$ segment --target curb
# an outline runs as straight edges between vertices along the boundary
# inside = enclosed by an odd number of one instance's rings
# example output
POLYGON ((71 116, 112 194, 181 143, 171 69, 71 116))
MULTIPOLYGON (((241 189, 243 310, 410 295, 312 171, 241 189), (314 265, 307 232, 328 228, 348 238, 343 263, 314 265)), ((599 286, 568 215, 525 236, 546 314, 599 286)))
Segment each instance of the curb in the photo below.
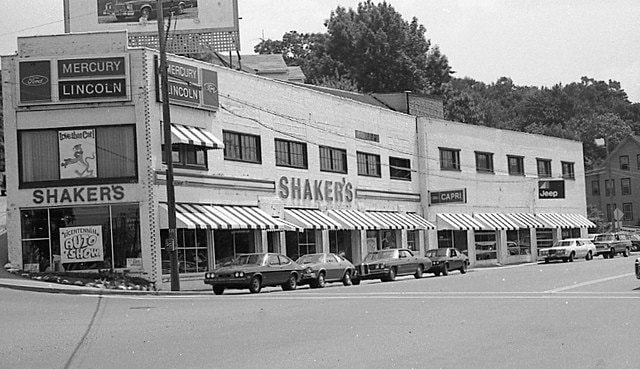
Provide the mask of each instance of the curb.
POLYGON ((97 295, 114 296, 118 295, 123 296, 178 296, 201 295, 206 294, 210 290, 190 291, 146 291, 126 290, 108 289, 86 288, 80 287, 74 288, 56 284, 37 285, 32 283, 27 284, 17 283, 8 283, 0 280, 0 288, 4 288, 16 290, 57 294, 86 295, 97 295))

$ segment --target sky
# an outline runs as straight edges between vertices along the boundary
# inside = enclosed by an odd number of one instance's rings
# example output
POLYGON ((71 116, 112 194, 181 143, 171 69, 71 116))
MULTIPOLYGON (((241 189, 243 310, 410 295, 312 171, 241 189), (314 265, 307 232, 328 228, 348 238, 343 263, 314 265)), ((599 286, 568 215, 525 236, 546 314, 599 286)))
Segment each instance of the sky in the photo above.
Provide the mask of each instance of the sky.
MULTIPOLYGON (((580 81, 582 76, 605 81, 612 80, 619 81, 633 103, 640 103, 640 1, 635 0, 388 0, 390 4, 408 21, 414 17, 427 28, 426 37, 446 55, 456 77, 469 77, 489 84, 504 76, 510 78, 518 85, 550 87, 558 83, 567 84, 580 81)), ((338 6, 356 8, 360 1, 348 0, 238 0, 241 54, 253 54, 253 47, 263 39, 280 39, 284 33, 293 30, 300 32, 325 32, 324 22, 338 6)), ((63 0, 6 0, 3 5, 3 16, 0 25, 0 55, 14 54, 16 48, 16 37, 63 33, 63 0)))

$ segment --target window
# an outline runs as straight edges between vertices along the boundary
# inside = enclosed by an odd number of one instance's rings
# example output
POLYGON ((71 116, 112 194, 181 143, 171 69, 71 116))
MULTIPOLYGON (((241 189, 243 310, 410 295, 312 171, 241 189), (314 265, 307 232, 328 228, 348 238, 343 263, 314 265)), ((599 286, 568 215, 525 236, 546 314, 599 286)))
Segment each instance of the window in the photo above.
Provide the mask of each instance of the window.
POLYGON ((630 178, 622 178, 621 180, 620 178, 621 184, 621 194, 624 195, 631 195, 631 182, 630 178))
POLYGON ((613 179, 611 180, 605 180, 605 196, 615 196, 615 190, 614 181, 613 179))
POLYGON ((475 152, 476 162, 476 170, 479 172, 488 172, 493 173, 494 170, 493 165, 493 153, 481 152, 475 152))
POLYGON ((507 251, 509 256, 514 256, 531 255, 531 239, 529 229, 519 229, 517 230, 507 230, 507 251))
POLYGON ((136 142, 134 125, 87 127, 61 130, 52 129, 48 130, 26 130, 18 131, 19 149, 19 169, 20 187, 39 187, 45 184, 58 185, 75 185, 80 184, 131 181, 137 180, 136 142))
MULTIPOLYGON (((183 144, 172 144, 172 161, 175 167, 180 167, 202 169, 206 170, 208 166, 207 155, 207 149, 206 147, 183 144)), ((166 159, 164 156, 164 147, 163 149, 163 163, 166 163, 166 159)))
POLYGON ((513 156, 509 155, 507 156, 508 162, 508 170, 510 175, 524 175, 524 158, 520 156, 513 156))
POLYGON ((379 142, 379 135, 377 134, 362 131, 356 130, 355 131, 355 137, 358 139, 366 140, 368 141, 379 142))
POLYGON ((600 194, 599 181, 592 181, 592 195, 597 196, 601 195, 600 194))
POLYGON ((496 235, 496 231, 475 231, 475 238, 476 261, 480 261, 491 260, 497 259, 496 235))
MULTIPOLYGON (((207 229, 193 229, 179 228, 176 235, 177 241, 178 273, 193 273, 206 271, 208 268, 208 260, 209 256, 207 244, 207 229)), ((163 229, 160 231, 161 239, 162 274, 170 274, 170 253, 165 249, 166 241, 168 237, 168 229, 163 229)))
POLYGON ((308 167, 307 160, 307 147, 305 143, 275 139, 275 150, 276 166, 285 166, 305 169, 308 167))
POLYGON ((320 162, 320 170, 322 171, 340 173, 347 173, 347 155, 346 150, 323 146, 319 146, 320 162))
POLYGON ((380 156, 378 155, 360 152, 357 152, 358 175, 367 176, 377 177, 381 177, 381 171, 380 156))
POLYGON ((407 180, 411 181, 411 168, 410 159, 406 159, 393 157, 389 157, 390 174, 390 178, 392 179, 407 180))
POLYGON ((318 252, 316 246, 315 229, 306 229, 301 232, 285 232, 286 242, 286 255, 296 261, 300 256, 318 252))
POLYGON ((549 228, 536 228, 536 240, 538 248, 547 248, 553 246, 554 240, 553 229, 549 228))
POLYGON ((418 246, 417 242, 418 236, 418 231, 416 230, 407 230, 407 248, 415 252, 419 251, 418 250, 418 246))
POLYGON ((630 169, 629 162, 629 156, 627 155, 623 155, 619 156, 619 161, 620 169, 623 170, 628 170, 630 169))
POLYGON ((227 131, 223 131, 223 138, 225 147, 224 150, 224 156, 225 160, 230 160, 257 163, 261 163, 261 151, 260 138, 259 136, 227 131))
POLYGON ((537 165, 538 177, 543 178, 548 178, 552 176, 551 164, 551 160, 545 159, 537 159, 537 165))
POLYGON ((623 203, 623 210, 624 216, 623 220, 626 221, 632 221, 633 219, 633 210, 632 203, 623 203))
POLYGON ((563 160, 562 165, 562 174, 563 178, 568 179, 575 179, 574 163, 572 162, 564 162, 563 160))
POLYGON ((440 166, 442 170, 461 170, 460 159, 460 150, 454 149, 440 148, 440 166))

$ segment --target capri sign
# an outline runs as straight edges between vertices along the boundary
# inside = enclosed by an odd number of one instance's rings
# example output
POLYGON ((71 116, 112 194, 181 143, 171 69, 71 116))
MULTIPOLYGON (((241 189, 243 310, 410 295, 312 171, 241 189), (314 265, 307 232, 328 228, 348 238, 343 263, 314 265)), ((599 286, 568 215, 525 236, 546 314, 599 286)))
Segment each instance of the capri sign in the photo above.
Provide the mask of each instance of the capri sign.
POLYGON ((438 191, 430 191, 429 193, 430 205, 436 204, 455 203, 466 203, 466 189, 459 189, 461 190, 438 191))

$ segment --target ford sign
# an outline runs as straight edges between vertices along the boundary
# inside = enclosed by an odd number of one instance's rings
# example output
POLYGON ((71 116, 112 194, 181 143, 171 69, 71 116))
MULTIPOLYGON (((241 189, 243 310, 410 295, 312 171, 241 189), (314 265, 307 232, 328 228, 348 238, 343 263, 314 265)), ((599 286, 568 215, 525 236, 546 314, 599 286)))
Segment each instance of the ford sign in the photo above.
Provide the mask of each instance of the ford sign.
POLYGON ((25 77, 21 81, 23 85, 31 87, 42 86, 47 84, 49 80, 46 76, 38 75, 33 75, 25 77))

